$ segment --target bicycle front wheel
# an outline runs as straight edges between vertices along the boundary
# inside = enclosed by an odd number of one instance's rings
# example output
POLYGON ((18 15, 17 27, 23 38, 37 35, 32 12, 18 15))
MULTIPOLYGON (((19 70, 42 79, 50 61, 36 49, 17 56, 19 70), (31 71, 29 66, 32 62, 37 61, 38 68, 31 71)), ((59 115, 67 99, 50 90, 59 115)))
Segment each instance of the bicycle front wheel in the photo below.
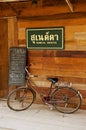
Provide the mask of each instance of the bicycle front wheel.
POLYGON ((73 113, 79 109, 81 105, 81 96, 79 92, 73 88, 69 87, 62 87, 57 89, 52 93, 51 100, 52 101, 55 108, 59 111, 63 113, 64 113, 68 114, 73 113))
POLYGON ((8 96, 7 100, 7 104, 9 108, 15 111, 21 111, 26 109, 31 106, 34 101, 35 97, 35 94, 33 90, 25 87, 20 87, 16 89, 11 92, 8 96))

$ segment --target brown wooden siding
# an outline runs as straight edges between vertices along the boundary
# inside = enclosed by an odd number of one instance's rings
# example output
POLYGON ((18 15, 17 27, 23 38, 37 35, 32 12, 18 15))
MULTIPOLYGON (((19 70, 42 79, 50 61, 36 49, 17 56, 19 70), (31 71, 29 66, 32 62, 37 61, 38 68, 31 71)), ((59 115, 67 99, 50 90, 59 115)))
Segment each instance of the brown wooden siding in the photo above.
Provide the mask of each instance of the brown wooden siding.
MULTIPOLYGON (((5 42, 8 41, 8 43, 5 47, 6 47, 6 51, 4 48, 4 46, 3 47, 1 50, 5 50, 7 54, 6 56, 10 55, 9 54, 9 48, 13 46, 26 46, 26 28, 37 28, 50 27, 54 27, 63 26, 65 29, 65 49, 63 50, 28 50, 28 58, 27 60, 28 64, 31 64, 30 69, 30 70, 33 74, 37 74, 41 76, 41 78, 39 79, 35 78, 34 81, 39 85, 37 86, 41 86, 41 89, 46 91, 46 89, 50 84, 50 82, 46 80, 46 77, 50 76, 59 78, 59 80, 73 82, 73 87, 76 87, 74 88, 79 89, 82 94, 83 98, 82 108, 84 108, 86 109, 86 76, 86 36, 82 33, 86 34, 86 18, 69 19, 49 20, 42 20, 42 19, 38 21, 39 20, 22 20, 22 19, 17 21, 16 17, 12 17, 14 18, 8 18, 6 21, 7 27, 7 31, 8 37, 5 42), (18 23, 18 27, 17 25, 18 23)), ((5 70, 3 69, 2 68, 1 64, 0 65, 0 74, 1 78, 5 70)), ((3 63, 9 64, 9 60, 5 58, 5 62, 2 58, 3 62, 2 60, 0 63, 3 63)), ((6 71, 6 80, 8 80, 8 71, 6 71)), ((3 80, 5 81, 5 79, 4 79, 2 80, 1 81, 1 85, 3 80)), ((2 85, 7 87, 3 81, 4 85, 2 85)), ((2 46, 2 42, 0 42, 1 45, 0 46, 2 46)), ((2 51, 2 55, 3 55, 3 51, 2 51)), ((2 39, 4 36, 3 34, 2 39)), ((7 70, 9 68, 8 66, 7 70)))
POLYGON ((7 98, 7 96, 9 92, 9 88, 10 88, 8 84, 9 72, 9 48, 12 46, 18 46, 18 41, 17 43, 18 39, 18 35, 17 32, 18 34, 17 28, 18 30, 17 26, 17 22, 16 17, 8 17, 10 18, 6 17, 8 18, 5 17, 4 19, 4 17, 0 19, 0 30, 1 28, 0 35, 0 98, 7 98))
POLYGON ((53 77, 57 77, 61 80, 64 81, 68 81, 73 82, 73 87, 76 87, 74 88, 79 89, 82 94, 83 98, 84 97, 82 105, 82 108, 86 108, 86 95, 85 97, 86 91, 86 35, 85 37, 82 33, 86 33, 86 19, 84 18, 80 19, 81 18, 76 19, 66 19, 60 20, 62 19, 56 20, 41 20, 37 21, 29 20, 24 20, 26 21, 20 20, 18 22, 18 36, 19 46, 26 46, 26 28, 33 28, 54 27, 63 26, 65 29, 65 49, 61 51, 57 50, 28 50, 28 64, 31 63, 30 70, 33 74, 37 74, 41 75, 42 78, 38 79, 34 79, 35 82, 40 86, 41 86, 41 89, 44 88, 48 87, 50 85, 49 81, 46 80, 46 77, 50 76, 53 77), (81 32, 81 35, 78 34, 80 34, 81 32), (81 36, 82 35, 84 36, 81 36), (82 37, 79 37, 80 36, 82 37))
POLYGON ((7 33, 8 35, 7 31, 9 31, 7 29, 8 23, 6 19, 1 20, 0 18, 0 30, 1 28, 0 35, 0 97, 6 97, 7 96, 8 84, 8 36, 7 33))

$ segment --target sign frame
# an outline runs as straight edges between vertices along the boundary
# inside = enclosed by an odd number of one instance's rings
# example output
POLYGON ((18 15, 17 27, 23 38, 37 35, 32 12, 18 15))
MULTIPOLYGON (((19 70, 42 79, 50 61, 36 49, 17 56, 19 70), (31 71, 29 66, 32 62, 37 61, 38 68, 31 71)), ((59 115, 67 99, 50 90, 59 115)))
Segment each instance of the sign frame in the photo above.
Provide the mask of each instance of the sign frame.
POLYGON ((52 28, 27 28, 26 31, 26 39, 27 49, 32 50, 44 50, 46 49, 49 50, 47 49, 52 50, 63 50, 64 48, 64 27, 56 27, 52 28))

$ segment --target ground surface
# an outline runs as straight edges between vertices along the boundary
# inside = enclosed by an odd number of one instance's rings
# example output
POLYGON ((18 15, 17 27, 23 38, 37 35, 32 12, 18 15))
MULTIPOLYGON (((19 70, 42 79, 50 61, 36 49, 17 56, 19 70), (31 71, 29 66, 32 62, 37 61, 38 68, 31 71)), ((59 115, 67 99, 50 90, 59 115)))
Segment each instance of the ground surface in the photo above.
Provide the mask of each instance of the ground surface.
POLYGON ((17 112, 10 110, 7 106, 6 101, 0 101, 0 130, 86 130, 86 110, 80 110, 73 114, 64 114, 60 113, 57 111, 53 110, 51 111, 48 107, 48 106, 43 105, 39 105, 35 104, 30 107, 30 108, 26 110, 21 112, 17 112))

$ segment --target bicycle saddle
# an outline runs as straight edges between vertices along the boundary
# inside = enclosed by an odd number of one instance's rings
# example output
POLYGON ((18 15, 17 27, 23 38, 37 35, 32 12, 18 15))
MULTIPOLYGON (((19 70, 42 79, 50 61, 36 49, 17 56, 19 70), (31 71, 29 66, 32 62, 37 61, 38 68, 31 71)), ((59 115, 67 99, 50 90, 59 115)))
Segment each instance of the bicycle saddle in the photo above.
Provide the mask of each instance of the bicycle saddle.
POLYGON ((55 84, 58 80, 58 78, 47 78, 49 81, 55 84))

